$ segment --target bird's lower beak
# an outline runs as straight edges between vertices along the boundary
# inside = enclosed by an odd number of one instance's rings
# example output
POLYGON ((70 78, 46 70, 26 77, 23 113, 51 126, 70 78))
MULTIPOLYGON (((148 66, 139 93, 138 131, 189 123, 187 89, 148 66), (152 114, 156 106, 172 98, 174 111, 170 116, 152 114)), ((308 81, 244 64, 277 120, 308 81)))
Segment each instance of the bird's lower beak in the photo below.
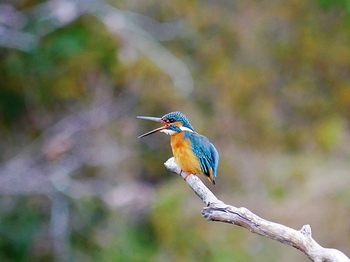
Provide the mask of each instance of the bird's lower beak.
MULTIPOLYGON (((144 134, 139 136, 138 138, 141 138, 152 134, 160 131, 167 128, 168 126, 169 125, 165 125, 163 126, 148 132, 144 134)), ((137 116, 137 118, 142 119, 150 120, 152 121, 159 122, 164 124, 163 120, 160 118, 155 117, 141 116, 137 116)))

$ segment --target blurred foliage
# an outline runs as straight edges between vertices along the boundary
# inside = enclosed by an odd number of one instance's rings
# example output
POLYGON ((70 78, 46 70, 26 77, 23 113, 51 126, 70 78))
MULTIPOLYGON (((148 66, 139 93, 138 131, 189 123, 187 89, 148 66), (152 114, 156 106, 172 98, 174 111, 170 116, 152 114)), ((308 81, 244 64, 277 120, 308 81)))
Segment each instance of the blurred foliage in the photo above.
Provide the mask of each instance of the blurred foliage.
MULTIPOLYGON (((155 135, 137 141, 136 136, 155 127, 154 123, 135 120, 136 115, 160 116, 173 110, 180 110, 186 114, 197 131, 206 135, 218 148, 221 158, 217 185, 211 188, 218 197, 229 204, 247 207, 260 216, 295 228, 310 223, 316 239, 322 246, 330 246, 346 252, 350 249, 350 231, 348 223, 350 200, 349 192, 350 48, 349 0, 283 1, 106 1, 117 9, 110 9, 124 14, 111 22, 113 15, 99 15, 86 12, 52 31, 42 35, 39 29, 49 17, 36 21, 33 9, 53 1, 26 0, 9 2, 12 7, 26 15, 27 23, 14 29, 40 36, 38 45, 29 51, 3 46, 0 51, 0 145, 2 149, 0 175, 0 261, 309 261, 300 252, 251 234, 233 226, 206 222, 200 215, 202 204, 179 178, 167 172, 162 163, 171 156, 167 136, 155 135), (48 181, 43 188, 49 190, 24 192, 1 187, 14 173, 4 173, 16 158, 15 165, 30 166, 18 180, 25 186, 33 183, 31 171, 42 170, 48 181), (175 85, 171 74, 176 65, 182 66, 176 58, 181 59, 191 72, 194 82, 193 90, 188 93, 175 85), (135 42, 129 42, 127 36, 135 36, 134 41, 148 40, 149 49, 139 50, 135 42), (111 101, 115 107, 94 115, 89 110, 107 107, 111 101), (69 165, 82 158, 85 162, 67 171, 69 165), (154 60, 156 54, 169 61, 161 65, 154 60), (58 194, 62 207, 54 209, 54 199, 58 194), (59 129, 59 124, 72 118, 71 124, 59 129), (93 115, 94 121, 89 127, 86 115, 93 115), (67 176, 57 176, 54 167, 60 172, 68 172, 67 176), (69 184, 82 183, 70 192, 69 184), (166 56, 160 44, 175 57, 166 56), (23 158, 28 152, 35 163, 23 158), (113 112, 118 115, 114 118, 107 118, 113 112), (62 216, 61 224, 53 219, 62 216)), ((72 7, 68 5, 62 14, 74 14, 72 7)))
POLYGON ((0 256, 1 261, 28 261, 28 257, 30 257, 31 251, 31 247, 36 238, 40 235, 40 216, 39 212, 31 207, 28 199, 21 197, 15 201, 4 198, 1 206, 7 206, 7 208, 2 208, 0 221, 1 229, 0 227, 1 236, 0 247, 1 251, 0 256), (4 205, 4 202, 12 202, 12 206, 10 208, 6 205, 4 205))

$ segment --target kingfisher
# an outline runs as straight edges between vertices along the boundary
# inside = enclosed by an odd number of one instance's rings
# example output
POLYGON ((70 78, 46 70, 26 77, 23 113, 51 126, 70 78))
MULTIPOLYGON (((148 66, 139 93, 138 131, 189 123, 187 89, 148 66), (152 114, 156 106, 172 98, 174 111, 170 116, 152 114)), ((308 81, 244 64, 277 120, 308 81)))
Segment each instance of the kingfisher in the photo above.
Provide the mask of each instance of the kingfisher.
POLYGON ((170 143, 173 155, 177 164, 181 169, 181 171, 186 171, 185 180, 191 174, 198 174, 205 175, 215 186, 218 165, 219 161, 219 153, 213 144, 204 136, 196 132, 185 115, 179 111, 171 112, 160 118, 156 117, 142 116, 137 116, 137 118, 149 120, 161 123, 164 125, 137 137, 141 138, 157 132, 162 132, 171 136, 170 143))

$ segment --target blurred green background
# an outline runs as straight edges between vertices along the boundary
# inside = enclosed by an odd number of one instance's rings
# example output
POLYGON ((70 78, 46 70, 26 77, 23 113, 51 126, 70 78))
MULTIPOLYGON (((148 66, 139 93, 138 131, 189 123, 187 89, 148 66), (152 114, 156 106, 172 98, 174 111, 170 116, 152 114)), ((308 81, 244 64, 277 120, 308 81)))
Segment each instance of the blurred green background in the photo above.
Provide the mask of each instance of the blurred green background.
POLYGON ((137 136, 158 126, 154 123, 136 119, 137 115, 161 116, 171 111, 179 110, 186 114, 197 131, 209 137, 221 155, 216 186, 204 181, 217 196, 228 204, 245 207, 264 218, 297 229, 310 223, 316 241, 323 246, 336 248, 350 256, 350 4, 349 0, 192 1, 16 0, 1 0, 0 8, 0 261, 215 261, 309 261, 305 255, 293 248, 253 234, 241 228, 227 224, 207 222, 201 215, 203 204, 182 179, 166 170, 163 164, 171 155, 168 136, 157 134, 139 140, 137 136))

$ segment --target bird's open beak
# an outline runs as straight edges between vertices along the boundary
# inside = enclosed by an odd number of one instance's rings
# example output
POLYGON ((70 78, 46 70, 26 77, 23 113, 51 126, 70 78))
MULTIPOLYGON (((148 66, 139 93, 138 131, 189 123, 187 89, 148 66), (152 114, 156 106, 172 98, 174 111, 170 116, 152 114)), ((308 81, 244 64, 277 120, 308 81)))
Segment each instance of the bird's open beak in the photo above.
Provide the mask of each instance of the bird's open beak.
POLYGON ((164 123, 164 121, 160 118, 155 117, 141 116, 137 116, 137 118, 142 119, 150 120, 152 121, 159 122, 165 125, 163 126, 148 132, 144 134, 139 136, 138 138, 141 138, 152 134, 160 131, 167 128, 169 125, 164 123))

